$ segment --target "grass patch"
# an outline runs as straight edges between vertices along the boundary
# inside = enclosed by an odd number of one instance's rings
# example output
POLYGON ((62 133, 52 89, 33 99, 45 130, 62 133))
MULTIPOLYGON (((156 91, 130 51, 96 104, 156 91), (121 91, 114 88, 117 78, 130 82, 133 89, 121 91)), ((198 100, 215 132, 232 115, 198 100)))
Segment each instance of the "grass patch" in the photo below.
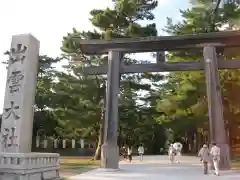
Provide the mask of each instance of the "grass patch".
POLYGON ((61 157, 60 160, 60 165, 61 169, 74 169, 90 167, 98 167, 100 165, 100 161, 96 161, 92 160, 92 157, 61 157))
POLYGON ((99 167, 100 165, 100 161, 96 161, 92 160, 92 157, 61 157, 60 160, 60 175, 63 179, 66 178, 66 179, 71 176, 72 176, 89 171, 99 167))

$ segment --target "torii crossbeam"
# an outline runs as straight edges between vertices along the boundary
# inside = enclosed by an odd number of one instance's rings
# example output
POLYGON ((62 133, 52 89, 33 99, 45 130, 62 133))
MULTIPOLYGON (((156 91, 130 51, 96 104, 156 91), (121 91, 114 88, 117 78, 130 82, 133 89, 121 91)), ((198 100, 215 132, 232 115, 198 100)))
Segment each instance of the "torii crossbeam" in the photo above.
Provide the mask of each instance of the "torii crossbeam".
POLYGON ((222 98, 219 77, 218 69, 236 69, 240 68, 240 60, 218 60, 217 57, 216 48, 224 50, 228 48, 240 46, 240 31, 233 31, 231 32, 223 32, 176 36, 155 37, 141 38, 135 38, 107 40, 83 40, 78 37, 74 37, 75 44, 79 47, 82 53, 89 55, 103 54, 108 53, 108 64, 97 67, 85 67, 84 72, 89 75, 98 74, 107 74, 107 88, 106 103, 105 120, 104 143, 102 147, 102 152, 101 167, 106 168, 117 169, 119 161, 119 152, 117 142, 118 110, 119 77, 123 73, 159 72, 204 70, 206 79, 208 102, 210 132, 211 142, 216 142, 221 149, 221 153, 220 168, 230 169, 230 154, 226 136, 226 132, 224 124, 222 98), (190 48, 196 48, 203 49, 203 60, 196 62, 183 62, 169 63, 161 59, 157 63, 149 64, 123 65, 125 63, 120 63, 124 53, 151 52, 158 52, 189 49, 190 48))

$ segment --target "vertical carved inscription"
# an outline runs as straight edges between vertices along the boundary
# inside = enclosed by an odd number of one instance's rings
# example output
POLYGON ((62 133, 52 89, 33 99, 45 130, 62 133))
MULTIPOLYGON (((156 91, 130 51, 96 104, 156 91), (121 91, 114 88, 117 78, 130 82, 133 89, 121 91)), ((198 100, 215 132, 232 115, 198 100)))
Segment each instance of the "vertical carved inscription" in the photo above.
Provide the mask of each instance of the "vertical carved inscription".
POLYGON ((1 142, 4 148, 6 149, 7 147, 9 133, 9 129, 8 128, 4 128, 4 132, 0 134, 2 134, 2 142, 1 142))
POLYGON ((17 47, 15 48, 11 48, 10 51, 9 51, 5 54, 8 54, 10 56, 9 59, 9 65, 14 64, 16 62, 21 61, 22 64, 26 56, 25 55, 26 49, 27 51, 27 46, 25 46, 21 44, 17 44, 17 47))
POLYGON ((15 142, 15 139, 18 137, 15 135, 15 131, 16 129, 17 128, 13 127, 11 129, 11 136, 9 136, 10 142, 8 145, 8 147, 15 146, 19 145, 15 142))
POLYGON ((11 75, 7 80, 7 84, 9 85, 10 93, 13 94, 11 93, 19 92, 20 90, 21 83, 20 83, 22 79, 23 81, 24 75, 20 72, 22 71, 18 71, 14 70, 16 71, 12 71, 11 75))
POLYGON ((4 111, 4 118, 7 119, 12 115, 14 118, 14 120, 16 120, 20 118, 20 117, 21 116, 17 115, 16 110, 20 109, 19 108, 19 106, 15 105, 13 100, 12 102, 11 100, 10 105, 10 107, 9 108, 5 108, 4 111))
POLYGON ((8 129, 10 128, 4 128, 4 133, 2 133, 2 142, 1 142, 4 148, 6 149, 7 147, 18 146, 18 145, 15 141, 15 140, 17 137, 15 134, 15 129, 17 128, 13 127, 12 128, 8 129))

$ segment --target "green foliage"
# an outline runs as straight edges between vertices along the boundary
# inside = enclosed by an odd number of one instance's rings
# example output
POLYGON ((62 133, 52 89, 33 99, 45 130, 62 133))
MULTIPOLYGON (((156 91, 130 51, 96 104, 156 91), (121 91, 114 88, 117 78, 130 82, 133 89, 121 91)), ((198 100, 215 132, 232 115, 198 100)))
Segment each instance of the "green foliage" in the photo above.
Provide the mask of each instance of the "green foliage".
POLYGON ((39 135, 41 135, 52 136, 57 134, 55 127, 57 127, 58 123, 56 118, 52 110, 52 106, 54 103, 54 94, 52 91, 53 86, 52 85, 56 77, 56 72, 54 67, 52 66, 54 65, 60 61, 61 61, 61 58, 54 58, 56 59, 46 56, 40 56, 39 59, 39 69, 38 73, 37 84, 35 100, 35 108, 34 121, 33 132, 34 136, 39 135))
MULTIPOLYGON (((200 128, 208 130, 207 102, 206 95, 205 78, 203 72, 175 72, 168 75, 167 76, 168 81, 159 88, 159 98, 157 107, 157 111, 165 113, 156 119, 164 125, 173 129, 174 133, 184 137, 187 129, 195 129, 200 128)), ((209 0, 199 1, 201 0, 195 0, 196 5, 191 8, 180 12, 184 20, 177 23, 172 22, 171 18, 168 18, 168 23, 164 30, 172 35, 193 34, 216 31, 221 31, 225 26, 225 29, 232 29, 237 26, 233 22, 240 17, 239 9, 240 4, 236 2, 227 4, 221 8, 216 12, 216 16, 213 16, 213 9, 208 7, 212 2, 209 0)), ((229 104, 234 105, 235 109, 239 109, 236 104, 236 100, 230 99, 232 93, 236 94, 237 89, 239 92, 239 83, 236 83, 236 78, 239 77, 239 70, 229 71, 221 71, 221 80, 224 98, 225 112, 229 112, 229 104), (235 88, 230 88, 231 86, 235 88)), ((195 61, 201 59, 202 52, 198 50, 187 50, 179 52, 171 52, 169 55, 168 61, 195 61)), ((230 59, 235 56, 232 54, 226 58, 230 59)), ((225 118, 229 120, 230 116, 225 118)))
POLYGON ((90 13, 91 17, 90 20, 94 26, 99 28, 102 32, 104 39, 107 39, 123 37, 129 37, 156 36, 157 32, 155 23, 150 24, 143 26, 138 23, 142 20, 154 20, 154 15, 151 11, 156 8, 157 4, 157 0, 117 0, 114 9, 110 9, 108 8, 104 10, 92 10, 90 13))

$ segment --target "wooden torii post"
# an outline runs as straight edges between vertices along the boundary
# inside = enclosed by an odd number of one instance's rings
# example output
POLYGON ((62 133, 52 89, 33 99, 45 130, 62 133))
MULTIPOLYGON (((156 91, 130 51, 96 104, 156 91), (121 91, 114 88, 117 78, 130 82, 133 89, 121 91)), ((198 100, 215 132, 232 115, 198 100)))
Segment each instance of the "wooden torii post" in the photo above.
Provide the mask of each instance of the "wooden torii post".
POLYGON ((137 38, 106 40, 84 40, 74 36, 73 40, 85 55, 108 54, 108 64, 96 67, 85 67, 84 72, 90 75, 107 74, 107 87, 106 102, 104 139, 104 143, 102 147, 101 166, 103 168, 117 169, 119 161, 119 152, 117 142, 118 114, 118 105, 119 83, 120 75, 124 73, 162 72, 179 71, 185 71, 204 70, 206 79, 207 92, 210 130, 211 142, 216 142, 221 149, 221 154, 220 167, 226 169, 230 168, 230 157, 229 147, 227 143, 226 132, 224 125, 222 98, 219 77, 218 69, 236 69, 240 68, 240 60, 217 60, 216 48, 226 49, 227 48, 240 46, 240 32, 234 31, 236 32, 227 32, 207 33, 194 35, 172 36, 137 38), (124 65, 124 63, 120 63, 124 53, 151 52, 159 52, 179 50, 189 49, 192 48, 196 48, 203 49, 203 60, 196 62, 176 62, 172 63, 164 62, 162 58, 158 58, 158 63, 144 64, 124 65))

